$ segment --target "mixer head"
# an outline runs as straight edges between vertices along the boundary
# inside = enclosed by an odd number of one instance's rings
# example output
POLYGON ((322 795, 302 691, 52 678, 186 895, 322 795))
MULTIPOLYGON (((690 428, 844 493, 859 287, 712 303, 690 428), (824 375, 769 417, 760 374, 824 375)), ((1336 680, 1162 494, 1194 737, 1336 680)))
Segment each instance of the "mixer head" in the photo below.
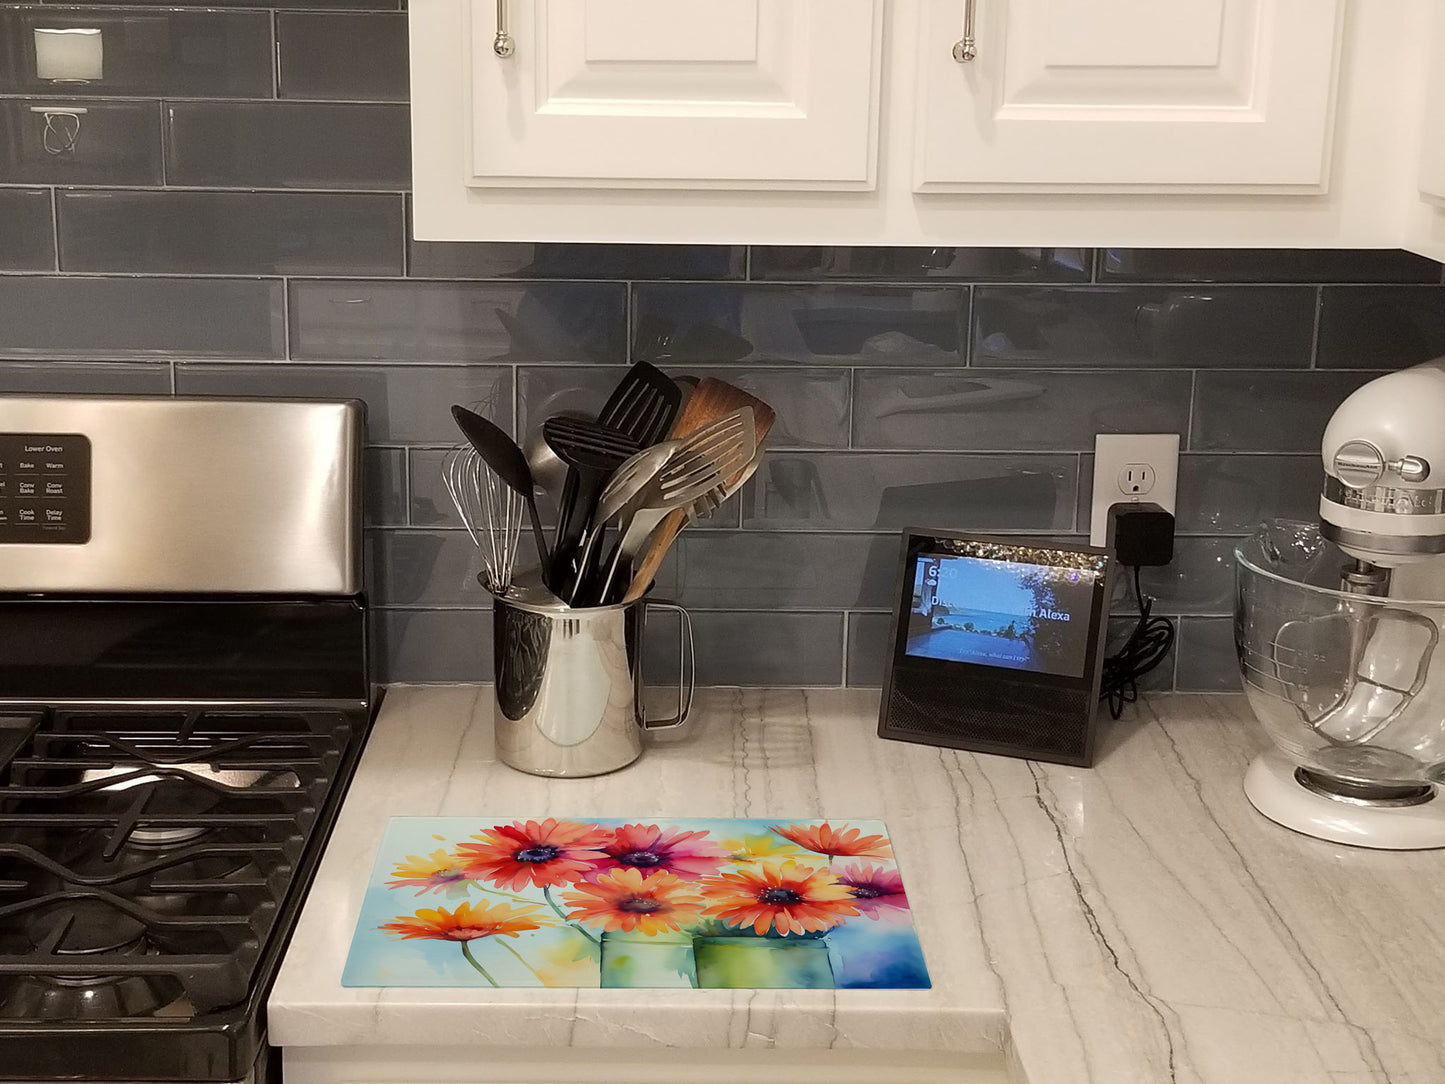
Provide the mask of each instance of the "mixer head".
POLYGON ((1372 380, 1345 399, 1326 426, 1321 448, 1326 476, 1320 503, 1321 533, 1359 561, 1387 569, 1445 554, 1445 424, 1445 357, 1372 380))

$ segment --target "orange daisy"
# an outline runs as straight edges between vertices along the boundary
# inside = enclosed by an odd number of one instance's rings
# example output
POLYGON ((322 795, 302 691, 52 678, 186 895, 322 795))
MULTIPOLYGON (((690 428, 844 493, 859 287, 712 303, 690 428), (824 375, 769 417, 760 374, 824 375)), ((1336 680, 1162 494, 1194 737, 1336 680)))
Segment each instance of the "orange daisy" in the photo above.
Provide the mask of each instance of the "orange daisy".
POLYGON ((769 826, 771 831, 812 852, 830 856, 868 857, 882 859, 893 858, 891 847, 883 835, 862 836, 860 830, 845 826, 840 830, 835 830, 826 820, 822 825, 796 824, 781 826, 769 826))
POLYGON ((393 870, 393 876, 399 879, 387 882, 387 888, 418 887, 416 895, 420 896, 430 891, 440 893, 444 891, 450 896, 465 896, 470 880, 462 870, 462 864, 458 858, 442 849, 437 849, 428 857, 413 855, 409 856, 393 870))
POLYGON ((458 844, 458 858, 464 862, 463 873, 468 878, 489 880, 498 887, 519 891, 529 886, 544 887, 572 883, 595 867, 611 834, 594 825, 548 819, 542 822, 530 821, 494 826, 470 837, 483 842, 458 844))
POLYGON ((418 910, 413 917, 399 916, 394 922, 383 924, 377 928, 402 939, 424 939, 458 941, 464 942, 499 935, 515 938, 522 932, 541 928, 542 924, 534 920, 535 912, 541 909, 541 904, 515 908, 506 902, 491 906, 462 902, 450 913, 444 908, 418 910))
POLYGON ((779 866, 766 862, 734 874, 724 874, 701 885, 702 891, 715 903, 706 909, 705 914, 720 917, 732 927, 750 927, 761 936, 773 927, 781 934, 813 932, 827 930, 860 913, 848 888, 834 882, 828 873, 788 861, 779 866))
POLYGON ((683 923, 692 921, 699 917, 706 901, 688 891, 693 887, 665 869, 644 872, 636 868, 620 868, 596 876, 594 882, 578 884, 577 891, 562 894, 570 909, 567 918, 602 927, 606 931, 640 932, 648 936, 680 929, 683 923))

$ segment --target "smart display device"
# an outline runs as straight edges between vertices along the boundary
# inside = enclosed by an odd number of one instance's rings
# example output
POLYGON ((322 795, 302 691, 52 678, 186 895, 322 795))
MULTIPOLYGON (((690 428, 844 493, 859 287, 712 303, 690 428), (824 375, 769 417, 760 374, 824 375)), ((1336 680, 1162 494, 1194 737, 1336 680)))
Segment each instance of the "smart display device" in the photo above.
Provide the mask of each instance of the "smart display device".
POLYGON ((909 528, 904 534, 892 626, 890 664, 880 711, 880 737, 1088 766, 1092 760, 1111 563, 1107 550, 1055 541, 969 535, 935 529, 909 528))

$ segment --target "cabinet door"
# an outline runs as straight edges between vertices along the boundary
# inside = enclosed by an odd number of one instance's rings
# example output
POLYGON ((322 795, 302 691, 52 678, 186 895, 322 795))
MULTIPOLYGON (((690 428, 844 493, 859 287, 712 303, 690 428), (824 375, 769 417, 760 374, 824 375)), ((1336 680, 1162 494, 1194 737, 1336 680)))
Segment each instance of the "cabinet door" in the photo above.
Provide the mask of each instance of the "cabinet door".
POLYGON ((961 38, 966 0, 925 0, 918 43, 920 128, 915 138, 914 188, 917 192, 1038 190, 1077 191, 1324 191, 1327 180, 1336 66, 1342 19, 1342 0, 974 0, 977 57, 968 62, 955 61, 951 47, 961 38))
MULTIPOLYGON (((495 0, 470 0, 466 36, 470 69, 468 155, 471 186, 548 186, 574 188, 870 189, 875 185, 882 0, 503 0, 514 44, 512 56, 498 56, 493 48, 499 8, 495 0)), ((430 132, 428 138, 456 137, 458 133, 430 132)))

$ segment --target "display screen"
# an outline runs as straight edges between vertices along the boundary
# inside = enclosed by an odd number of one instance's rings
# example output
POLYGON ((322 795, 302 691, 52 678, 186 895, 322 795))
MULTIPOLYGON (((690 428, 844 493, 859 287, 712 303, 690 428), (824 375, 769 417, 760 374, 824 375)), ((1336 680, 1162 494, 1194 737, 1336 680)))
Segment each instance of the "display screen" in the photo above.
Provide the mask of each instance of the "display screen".
POLYGON ((923 554, 917 556, 904 652, 910 656, 1014 669, 1078 678, 1085 674, 1095 589, 1100 572, 1092 567, 1063 567, 972 556, 923 554))

